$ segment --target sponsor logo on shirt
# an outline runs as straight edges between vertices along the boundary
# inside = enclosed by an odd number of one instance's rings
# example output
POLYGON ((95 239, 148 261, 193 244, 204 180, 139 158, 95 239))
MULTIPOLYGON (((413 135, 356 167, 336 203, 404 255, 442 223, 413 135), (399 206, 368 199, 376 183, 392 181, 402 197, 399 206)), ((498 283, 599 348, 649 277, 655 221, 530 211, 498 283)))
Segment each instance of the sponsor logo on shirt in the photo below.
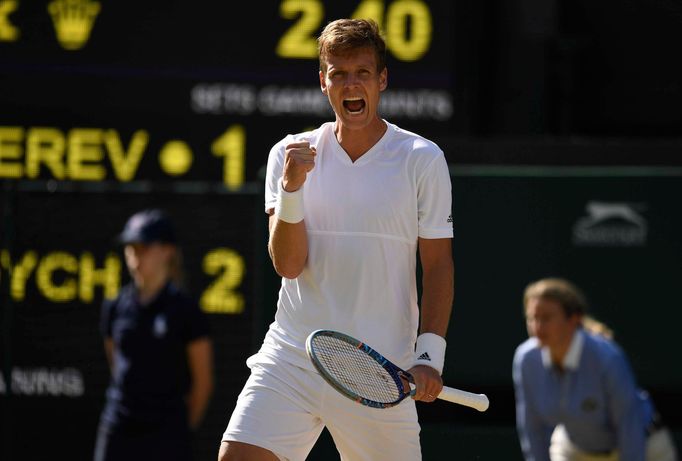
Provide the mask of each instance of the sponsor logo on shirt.
POLYGON ((160 314, 155 317, 153 328, 153 332, 155 337, 160 338, 164 337, 167 331, 167 324, 165 316, 160 314))

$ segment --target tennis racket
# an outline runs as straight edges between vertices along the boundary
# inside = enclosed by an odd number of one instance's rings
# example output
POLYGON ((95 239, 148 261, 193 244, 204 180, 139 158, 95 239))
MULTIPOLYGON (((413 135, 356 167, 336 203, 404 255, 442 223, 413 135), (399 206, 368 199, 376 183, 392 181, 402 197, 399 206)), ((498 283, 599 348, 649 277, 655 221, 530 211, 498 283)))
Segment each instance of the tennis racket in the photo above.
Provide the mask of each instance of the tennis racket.
MULTIPOLYGON (((415 395, 415 390, 404 382, 415 383, 412 375, 395 365, 365 343, 342 333, 330 330, 317 330, 310 334, 306 341, 306 351, 314 366, 325 380, 336 390, 347 397, 361 404, 376 408, 388 408, 396 405, 406 398, 415 395)), ((475 394, 444 386, 437 398, 473 408, 479 411, 486 411, 489 405, 489 399, 483 394, 475 394)))

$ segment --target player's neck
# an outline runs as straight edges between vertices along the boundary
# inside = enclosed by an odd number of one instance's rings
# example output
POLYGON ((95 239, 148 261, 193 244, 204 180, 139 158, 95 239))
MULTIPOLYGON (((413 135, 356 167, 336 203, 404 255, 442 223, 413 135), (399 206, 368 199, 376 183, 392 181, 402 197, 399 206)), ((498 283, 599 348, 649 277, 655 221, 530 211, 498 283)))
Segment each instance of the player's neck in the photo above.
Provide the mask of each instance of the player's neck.
POLYGON ((334 126, 335 135, 338 142, 350 158, 352 162, 356 161, 376 144, 383 136, 387 129, 387 124, 377 116, 370 124, 365 127, 358 129, 354 129, 344 126, 342 122, 337 120, 334 126))

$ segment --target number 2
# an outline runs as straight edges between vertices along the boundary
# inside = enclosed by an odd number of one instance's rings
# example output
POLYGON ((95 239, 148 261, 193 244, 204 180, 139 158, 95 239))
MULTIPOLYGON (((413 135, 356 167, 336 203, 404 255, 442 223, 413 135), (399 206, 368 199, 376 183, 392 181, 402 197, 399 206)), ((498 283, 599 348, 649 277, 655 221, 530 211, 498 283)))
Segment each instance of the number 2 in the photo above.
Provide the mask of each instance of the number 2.
POLYGON ((228 248, 217 248, 206 254, 203 260, 203 269, 206 274, 218 277, 206 288, 200 298, 200 307, 207 313, 240 314, 244 311, 244 300, 243 295, 235 290, 241 283, 245 270, 244 260, 237 252, 228 248))
POLYGON ((296 17, 298 13, 301 13, 300 17, 285 33, 280 40, 276 50, 278 55, 285 58, 300 58, 304 59, 308 58, 313 59, 317 57, 317 42, 313 35, 323 20, 323 6, 319 0, 285 0, 281 3, 280 12, 283 18, 292 19, 296 17))

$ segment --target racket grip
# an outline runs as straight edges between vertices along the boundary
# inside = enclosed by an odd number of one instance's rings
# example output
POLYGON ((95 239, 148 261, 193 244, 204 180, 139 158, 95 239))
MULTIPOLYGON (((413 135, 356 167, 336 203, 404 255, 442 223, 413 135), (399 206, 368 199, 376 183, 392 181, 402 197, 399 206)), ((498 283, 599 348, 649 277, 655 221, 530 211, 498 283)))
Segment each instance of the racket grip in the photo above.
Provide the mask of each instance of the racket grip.
POLYGON ((444 387, 438 397, 438 398, 443 400, 473 408, 481 412, 486 411, 489 406, 489 400, 485 394, 476 394, 449 387, 444 387))

